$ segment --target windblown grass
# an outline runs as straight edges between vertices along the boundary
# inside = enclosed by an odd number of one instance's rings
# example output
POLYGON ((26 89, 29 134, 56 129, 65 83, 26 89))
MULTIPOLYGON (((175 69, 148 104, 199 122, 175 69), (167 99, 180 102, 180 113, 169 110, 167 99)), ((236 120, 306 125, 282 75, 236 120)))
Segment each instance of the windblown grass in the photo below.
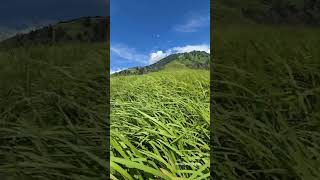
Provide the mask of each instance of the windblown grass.
POLYGON ((211 76, 213 92, 211 94, 212 111, 211 165, 213 169, 212 174, 215 179, 226 179, 230 180, 247 179, 254 179, 283 180, 288 179, 307 180, 320 179, 320 78, 320 52, 318 47, 320 46, 319 30, 313 29, 286 27, 256 27, 251 29, 238 27, 229 31, 220 26, 214 33, 213 40, 214 48, 211 76))
POLYGON ((0 179, 87 179, 107 179, 108 175, 108 153, 107 138, 108 125, 107 76, 108 72, 107 65, 107 44, 71 44, 70 45, 26 47, 0 51, 0 179))
POLYGON ((210 166, 209 157, 210 153, 209 142, 210 131, 209 100, 209 71, 199 70, 182 69, 168 68, 167 70, 138 76, 120 76, 111 78, 111 178, 116 179, 208 179, 210 176, 209 170, 210 166))

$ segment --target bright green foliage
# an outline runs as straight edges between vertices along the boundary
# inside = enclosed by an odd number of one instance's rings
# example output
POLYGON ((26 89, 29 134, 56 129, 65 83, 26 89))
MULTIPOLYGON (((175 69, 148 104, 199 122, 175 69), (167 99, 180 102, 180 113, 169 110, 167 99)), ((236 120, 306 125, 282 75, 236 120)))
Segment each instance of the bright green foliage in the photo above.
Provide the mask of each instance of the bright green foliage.
POLYGON ((120 179, 125 176, 128 179, 155 179, 155 176, 165 179, 209 179, 209 163, 210 150, 209 146, 210 128, 209 75, 209 71, 205 70, 192 70, 188 68, 175 68, 171 66, 162 71, 151 73, 145 75, 127 76, 119 76, 111 78, 111 175, 120 179))

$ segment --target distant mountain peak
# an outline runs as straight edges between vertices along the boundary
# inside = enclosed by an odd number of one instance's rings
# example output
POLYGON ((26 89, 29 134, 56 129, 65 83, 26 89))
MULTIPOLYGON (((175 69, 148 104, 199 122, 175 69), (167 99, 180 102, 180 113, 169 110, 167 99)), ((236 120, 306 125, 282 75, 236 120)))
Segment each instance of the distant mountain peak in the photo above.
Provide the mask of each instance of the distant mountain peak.
POLYGON ((26 33, 16 35, 12 37, 1 42, 0 45, 2 47, 13 47, 29 45, 42 44, 51 44, 65 42, 109 42, 108 30, 110 19, 109 17, 95 16, 93 17, 82 17, 66 21, 61 21, 55 24, 46 26, 38 29, 32 30, 26 33))
POLYGON ((172 54, 160 60, 153 64, 143 67, 136 67, 130 68, 113 74, 116 75, 124 75, 143 74, 162 70, 171 65, 175 63, 175 68, 178 65, 184 66, 188 68, 197 69, 209 69, 210 58, 210 54, 204 51, 193 51, 189 52, 172 54))

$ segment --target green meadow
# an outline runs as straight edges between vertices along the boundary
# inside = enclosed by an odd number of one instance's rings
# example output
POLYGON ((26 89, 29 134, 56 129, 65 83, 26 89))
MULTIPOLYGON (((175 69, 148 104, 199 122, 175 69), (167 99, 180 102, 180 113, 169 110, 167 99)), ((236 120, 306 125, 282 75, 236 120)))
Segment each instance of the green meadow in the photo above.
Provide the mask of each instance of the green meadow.
POLYGON ((108 45, 104 43, 74 43, 70 44, 58 44, 53 46, 45 45, 0 49, 0 179, 76 179, 107 179, 109 164, 108 159, 109 155, 107 142, 108 138, 108 90, 108 64, 107 60, 108 50, 108 45))
POLYGON ((211 129, 211 159, 212 175, 214 179, 225 179, 232 180, 243 179, 252 180, 256 179, 281 180, 291 179, 302 180, 320 179, 320 123, 320 60, 320 53, 319 48, 320 44, 319 29, 294 26, 264 26, 256 25, 230 26, 224 25, 216 28, 212 33, 213 53, 211 67, 211 86, 213 90, 211 94, 211 114, 212 118, 211 129))
POLYGON ((210 93, 209 77, 210 75, 208 70, 193 70, 171 62, 165 69, 160 71, 141 75, 119 76, 112 77, 110 82, 111 88, 111 134, 110 139, 111 151, 111 178, 116 179, 207 179, 210 177, 210 148, 209 144, 210 132, 210 93))
POLYGON ((111 177, 115 179, 152 179, 161 178, 168 179, 185 178, 198 179, 209 178, 209 156, 210 152, 209 143, 210 130, 209 99, 209 70, 191 70, 178 63, 172 63, 164 70, 143 75, 122 76, 112 77, 110 91, 108 87, 108 79, 107 44, 101 43, 65 43, 53 45, 37 45, 4 49, 0 50, 1 68, 0 75, 1 79, 0 94, 1 133, 0 140, 0 177, 4 179, 104 179, 108 177, 109 161, 108 157, 110 148, 111 168, 111 177), (111 114, 108 114, 108 93, 111 93, 111 114), (111 116, 110 147, 108 146, 109 116, 111 116))

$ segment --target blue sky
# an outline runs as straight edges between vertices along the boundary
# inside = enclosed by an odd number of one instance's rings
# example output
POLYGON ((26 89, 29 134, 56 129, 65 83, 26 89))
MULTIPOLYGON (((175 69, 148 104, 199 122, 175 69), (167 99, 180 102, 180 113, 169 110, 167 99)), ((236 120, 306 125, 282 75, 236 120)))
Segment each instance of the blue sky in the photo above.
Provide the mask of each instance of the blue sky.
POLYGON ((172 53, 189 52, 193 50, 200 50, 209 52, 210 46, 210 0, 114 0, 110 1, 111 29, 111 72, 114 72, 131 67, 149 65, 172 53))

